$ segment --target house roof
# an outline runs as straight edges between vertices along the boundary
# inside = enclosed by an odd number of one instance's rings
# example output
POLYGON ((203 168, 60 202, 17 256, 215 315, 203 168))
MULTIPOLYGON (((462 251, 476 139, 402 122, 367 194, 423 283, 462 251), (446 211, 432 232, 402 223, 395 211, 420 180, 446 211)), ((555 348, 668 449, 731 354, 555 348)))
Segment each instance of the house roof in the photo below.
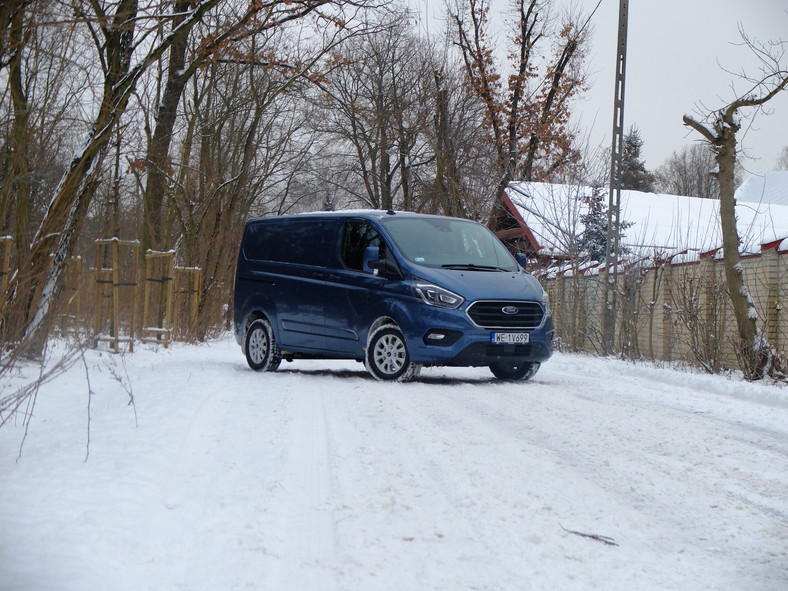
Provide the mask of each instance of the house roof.
POLYGON ((765 203, 788 206, 788 171, 772 171, 766 173, 754 174, 747 178, 737 190, 735 196, 738 202, 765 203))
MULTIPOLYGON (((686 251, 700 253, 715 251, 722 246, 719 216, 719 201, 707 199, 626 190, 621 192, 621 222, 630 222, 621 243, 632 255, 642 257, 665 257, 686 251)), ((507 190, 508 206, 523 228, 523 236, 539 254, 557 258, 570 257, 579 252, 579 237, 585 228, 580 219, 590 209, 585 198, 593 195, 592 188, 573 185, 523 182, 511 184, 507 190)), ((763 175, 764 182, 759 185, 757 180, 743 184, 737 195, 745 197, 738 201, 736 213, 743 252, 760 252, 762 245, 773 243, 788 247, 788 203, 782 203, 783 195, 788 200, 788 174, 763 175), (773 196, 777 203, 768 201, 773 196)), ((607 191, 603 189, 600 195, 607 207, 607 191)))

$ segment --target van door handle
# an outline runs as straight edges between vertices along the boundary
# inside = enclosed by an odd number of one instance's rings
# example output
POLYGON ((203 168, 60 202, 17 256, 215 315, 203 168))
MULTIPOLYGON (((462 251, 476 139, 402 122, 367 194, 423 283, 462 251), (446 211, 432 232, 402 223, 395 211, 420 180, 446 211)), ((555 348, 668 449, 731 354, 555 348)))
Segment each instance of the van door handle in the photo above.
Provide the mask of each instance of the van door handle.
POLYGON ((332 281, 336 281, 340 279, 340 275, 333 273, 329 273, 327 276, 328 279, 332 281))

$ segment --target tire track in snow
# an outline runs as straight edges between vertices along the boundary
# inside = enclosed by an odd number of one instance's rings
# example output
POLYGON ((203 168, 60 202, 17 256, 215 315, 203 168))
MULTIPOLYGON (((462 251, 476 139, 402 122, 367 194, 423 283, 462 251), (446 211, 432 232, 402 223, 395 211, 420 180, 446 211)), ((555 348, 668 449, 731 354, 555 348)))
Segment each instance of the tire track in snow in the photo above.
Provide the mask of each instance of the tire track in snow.
POLYGON ((279 530, 269 527, 276 516, 271 514, 271 506, 279 494, 280 485, 276 477, 284 461, 280 443, 289 425, 279 419, 288 413, 293 401, 285 395, 261 395, 258 375, 250 371, 227 380, 222 374, 213 387, 200 387, 209 394, 195 403, 186 394, 178 416, 171 422, 177 447, 170 457, 170 470, 163 471, 169 484, 161 489, 159 510, 152 517, 152 530, 161 530, 160 521, 168 524, 166 537, 161 540, 150 540, 151 568, 160 571, 156 563, 169 562, 178 567, 165 570, 167 581, 159 581, 163 588, 188 588, 187 580, 199 580, 212 588, 225 589, 250 587, 268 580, 270 565, 278 561, 279 542, 270 534, 279 530), (233 552, 213 553, 216 547, 233 548, 233 552))
POLYGON ((431 458, 435 453, 431 441, 423 439, 421 425, 408 413, 404 413, 395 401, 411 386, 396 384, 375 384, 375 394, 367 392, 368 380, 361 379, 353 381, 327 401, 328 420, 334 437, 335 490, 334 509, 336 520, 339 562, 343 581, 353 581, 344 588, 396 589, 398 584, 392 585, 387 581, 402 581, 405 576, 421 589, 463 588, 454 566, 457 557, 452 554, 458 540, 474 545, 479 523, 470 525, 460 517, 451 484, 442 481, 431 458), (386 396, 376 395, 383 389, 386 396))
MULTIPOLYGON (((535 571, 538 563, 556 559, 539 553, 539 542, 549 538, 567 551, 563 559, 610 560, 610 556, 579 547, 559 526, 605 534, 637 547, 644 558, 639 567, 669 588, 683 589, 688 563, 695 561, 735 586, 751 576, 741 565, 746 563, 768 588, 778 588, 786 577, 785 552, 776 551, 769 565, 748 540, 776 534, 767 529, 782 526, 780 493, 786 484, 781 455, 740 445, 731 435, 728 422, 649 399, 641 392, 635 398, 621 393, 628 388, 645 387, 641 380, 623 379, 614 393, 604 391, 582 376, 556 378, 548 372, 529 384, 513 384, 425 377, 431 388, 411 396, 411 385, 399 386, 378 397, 378 413, 387 420, 366 446, 373 447, 382 433, 401 444, 399 456, 393 448, 372 449, 387 472, 376 478, 399 483, 392 495, 407 499, 427 498, 441 508, 433 515, 420 516, 427 524, 454 514, 453 535, 465 535, 482 555, 493 550, 504 536, 527 552, 528 560, 513 554, 500 567, 521 574, 535 571), (751 512, 751 523, 745 528, 727 525, 741 523, 740 511, 751 512), (760 467, 778 462, 774 474, 763 473, 760 467), (748 455, 757 460, 752 469, 745 469, 748 455), (698 544, 686 544, 695 535, 698 544)), ((415 558, 411 567, 430 569, 415 558)), ((659 394, 659 383, 645 385, 659 394)), ((565 588, 572 583, 562 579, 556 583, 565 588)), ((393 498, 388 511, 396 509, 393 498)))
MULTIPOLYGON (((595 388, 579 397, 609 409, 599 414, 613 416, 624 407, 629 409, 630 416, 634 417, 646 410, 653 418, 656 427, 632 441, 640 446, 644 439, 653 441, 653 445, 643 447, 644 453, 638 455, 638 462, 661 466, 665 473, 687 474, 699 470, 705 479, 697 478, 710 494, 720 494, 724 491, 739 504, 743 501, 778 518, 788 526, 788 514, 777 507, 784 506, 788 468, 788 439, 783 432, 774 428, 775 422, 754 424, 747 421, 748 407, 760 406, 763 402, 740 398, 721 400, 687 386, 670 388, 670 394, 666 394, 664 385, 649 378, 628 377, 629 393, 611 393, 595 388), (764 465, 775 469, 764 470, 764 465)), ((630 426, 618 422, 609 435, 638 434, 630 426)), ((646 422, 640 421, 641 432, 651 426, 646 422)))
MULTIPOLYGON (((739 565, 746 556, 755 572, 763 570, 764 553, 750 545, 749 540, 760 537, 777 526, 777 537, 788 541, 788 528, 783 513, 788 467, 781 452, 761 445, 743 447, 730 435, 731 425, 726 421, 643 400, 641 394, 631 399, 620 392, 629 380, 625 378, 615 394, 595 389, 584 376, 568 379, 562 371, 559 392, 553 383, 546 391, 541 388, 538 380, 522 389, 528 403, 526 408, 519 397, 507 398, 505 410, 495 397, 474 400, 474 414, 488 418, 493 430, 510 428, 511 403, 532 414, 534 444, 552 450, 577 473, 574 480, 584 480, 605 492, 607 505, 629 511, 633 523, 623 529, 644 533, 639 543, 658 544, 664 556, 675 557, 675 539, 688 530, 694 533, 705 550, 700 552, 698 562, 714 564, 735 583, 749 576, 739 565), (736 512, 750 512, 751 524, 746 528, 734 528, 726 524, 741 522, 736 512), (555 419, 542 411, 549 407, 555 419), (551 394, 555 397, 551 402, 544 397, 551 394)), ((771 582, 788 580, 785 551, 778 550, 770 556, 778 561, 764 570, 764 579, 771 582)), ((650 383, 646 386, 659 394, 659 385, 650 383)), ((751 426, 745 425, 742 430, 748 435, 751 426)), ((689 556, 697 550, 683 549, 689 556)), ((631 386, 644 386, 639 379, 631 386)))
POLYGON ((505 384, 478 378, 479 371, 464 379, 445 378, 436 370, 415 384, 378 384, 359 372, 292 372, 260 376, 267 394, 285 399, 285 420, 275 441, 281 457, 273 467, 279 485, 268 497, 267 520, 275 536, 268 541, 263 580, 281 588, 397 588, 385 582, 411 580, 422 589, 488 588, 491 575, 501 588, 516 588, 524 580, 536 577, 545 588, 582 589, 589 585, 606 586, 605 578, 576 579, 584 564, 604 565, 593 572, 620 571, 615 551, 568 534, 559 527, 612 536, 644 557, 617 579, 620 588, 638 585, 638 571, 649 580, 661 580, 664 589, 682 589, 691 564, 735 585, 752 576, 770 590, 785 572, 785 556, 765 556, 745 544, 760 535, 757 528, 781 527, 768 499, 786 483, 777 466, 775 475, 761 474, 758 467, 782 458, 762 432, 746 424, 739 429, 720 418, 664 398, 657 382, 626 376, 611 393, 601 386, 608 382, 562 369, 544 371, 530 384, 505 384), (750 511, 752 523, 745 528, 727 525, 741 523, 740 511, 750 511), (763 449, 754 451, 740 439, 759 441, 763 449), (743 563, 755 574, 743 575, 743 563), (749 470, 746 455, 755 460, 749 470), (686 545, 694 535, 698 544, 686 545))
MULTIPOLYGON (((488 382, 449 385, 441 391, 425 394, 420 384, 400 385, 375 389, 386 394, 368 399, 361 393, 349 400, 343 395, 338 408, 358 411, 331 417, 336 430, 353 436, 343 438, 346 444, 338 463, 351 471, 342 478, 350 482, 348 488, 361 490, 363 497, 355 500, 339 525, 345 554, 356 554, 357 567, 379 581, 404 568, 422 588, 489 588, 490 560, 495 560, 495 579, 500 588, 516 588, 526 578, 536 576, 553 577, 543 565, 542 542, 549 527, 560 537, 568 537, 559 528, 551 505, 556 500, 540 495, 539 486, 528 480, 548 478, 522 467, 530 463, 542 472, 554 472, 552 452, 532 462, 518 439, 491 427, 461 405, 466 397, 483 396, 491 388, 501 388, 488 382), (372 526, 368 528, 359 515, 366 515, 372 526), (500 557, 501 546, 512 549, 500 557), (389 558, 407 556, 407 560, 389 558)), ((565 578, 559 577, 555 584, 567 589, 565 578)))
MULTIPOLYGON (((281 559, 277 565, 277 573, 273 579, 276 588, 308 589, 319 591, 329 591, 336 588, 334 576, 335 558, 335 539, 333 518, 329 504, 331 493, 331 472, 330 457, 332 446, 327 430, 324 396, 319 388, 309 388, 310 377, 306 377, 293 393, 292 425, 284 444, 287 448, 287 459, 282 482, 282 495, 278 509, 285 522, 283 530, 292 534, 279 550, 281 559)), ((301 381, 294 376, 289 379, 295 382, 301 381)))
MULTIPOLYGON (((431 403, 432 417, 438 425, 453 425, 446 437, 455 437, 456 448, 453 463, 464 470, 464 499, 467 509, 462 514, 467 523, 478 530, 483 546, 483 554, 496 559, 500 570, 508 574, 509 585, 516 586, 522 579, 539 578, 547 588, 573 589, 605 584, 591 575, 584 581, 576 581, 559 565, 567 560, 583 562, 592 556, 603 564, 613 559, 616 555, 579 543, 561 529, 561 522, 574 525, 570 518, 583 515, 583 525, 593 528, 597 507, 585 508, 574 496, 579 478, 572 466, 551 445, 545 445, 544 435, 527 412, 521 412, 524 402, 531 408, 533 403, 523 398, 532 394, 535 384, 503 384, 492 381, 464 387, 451 386, 437 392, 431 403), (502 555, 498 549, 502 538, 512 550, 502 555)), ((435 469, 442 469, 437 461, 435 469)))

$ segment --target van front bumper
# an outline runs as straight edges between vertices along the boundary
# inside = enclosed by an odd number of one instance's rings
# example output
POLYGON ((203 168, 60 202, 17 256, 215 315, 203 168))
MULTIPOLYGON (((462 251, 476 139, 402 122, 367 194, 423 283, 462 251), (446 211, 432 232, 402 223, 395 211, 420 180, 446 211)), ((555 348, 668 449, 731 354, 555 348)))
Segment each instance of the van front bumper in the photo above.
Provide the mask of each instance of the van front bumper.
POLYGON ((486 366, 492 363, 512 361, 528 361, 543 362, 551 356, 551 352, 548 346, 542 342, 534 342, 522 345, 508 345, 492 344, 485 342, 476 342, 469 345, 444 365, 468 367, 473 366, 486 366))
POLYGON ((420 330, 416 332, 405 331, 411 361, 425 365, 464 366, 486 366, 492 363, 522 361, 544 362, 551 356, 554 333, 554 326, 551 314, 547 313, 539 327, 532 329, 492 329, 482 328, 471 323, 465 313, 460 310, 430 310, 429 314, 422 316, 420 330), (512 332, 529 333, 528 343, 520 344, 495 344, 490 341, 492 332, 512 332), (425 319, 429 323, 425 331, 425 319))

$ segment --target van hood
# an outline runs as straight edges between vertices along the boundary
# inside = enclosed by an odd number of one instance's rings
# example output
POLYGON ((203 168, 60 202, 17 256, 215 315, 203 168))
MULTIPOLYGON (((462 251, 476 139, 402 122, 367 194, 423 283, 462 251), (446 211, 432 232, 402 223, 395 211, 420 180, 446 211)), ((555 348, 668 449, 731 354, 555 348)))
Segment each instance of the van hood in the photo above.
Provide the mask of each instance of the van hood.
POLYGON ((537 280, 531 275, 522 271, 476 271, 412 267, 414 276, 461 295, 468 301, 485 300, 532 300, 538 302, 542 301, 543 289, 537 280))

